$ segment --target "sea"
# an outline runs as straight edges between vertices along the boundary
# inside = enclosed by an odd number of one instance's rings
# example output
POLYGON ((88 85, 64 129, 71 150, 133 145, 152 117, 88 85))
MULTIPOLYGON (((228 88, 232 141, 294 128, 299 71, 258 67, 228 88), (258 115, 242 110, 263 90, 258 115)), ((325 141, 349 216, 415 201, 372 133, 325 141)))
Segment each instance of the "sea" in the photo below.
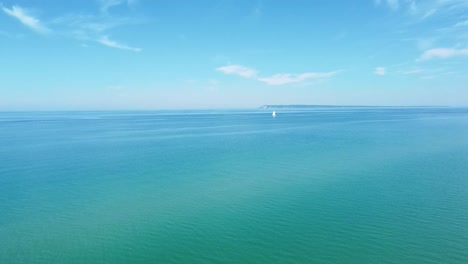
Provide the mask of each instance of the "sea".
POLYGON ((163 264, 180 263, 344 263, 348 264, 385 263, 468 263, 468 108, 444 107, 315 107, 308 109, 276 109, 276 118, 271 117, 273 109, 146 111, 7 112, 0 112, 0 264, 71 263, 159 263, 163 264))

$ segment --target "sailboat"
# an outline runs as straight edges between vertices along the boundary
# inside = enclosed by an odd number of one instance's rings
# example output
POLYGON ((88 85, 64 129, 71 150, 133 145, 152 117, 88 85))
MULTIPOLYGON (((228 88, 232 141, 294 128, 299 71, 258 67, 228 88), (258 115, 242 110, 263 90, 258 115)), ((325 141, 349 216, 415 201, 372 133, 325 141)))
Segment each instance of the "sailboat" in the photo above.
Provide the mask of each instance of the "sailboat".
POLYGON ((274 110, 272 113, 272 117, 275 118, 276 116, 276 112, 274 110))

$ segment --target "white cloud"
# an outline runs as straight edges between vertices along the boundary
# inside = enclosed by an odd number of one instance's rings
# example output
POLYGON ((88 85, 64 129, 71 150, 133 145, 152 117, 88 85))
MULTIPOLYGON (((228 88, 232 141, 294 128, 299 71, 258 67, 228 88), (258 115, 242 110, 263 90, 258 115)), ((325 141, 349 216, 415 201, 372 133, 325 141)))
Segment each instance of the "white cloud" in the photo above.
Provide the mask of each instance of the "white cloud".
POLYGON ((106 36, 102 36, 104 37, 99 38, 98 41, 101 44, 110 47, 118 49, 127 50, 136 52, 140 52, 142 48, 138 48, 125 45, 117 42, 110 39, 106 36))
POLYGON ((28 14, 28 12, 22 8, 18 6, 12 6, 11 10, 5 7, 2 7, 3 12, 4 12, 8 15, 17 19, 23 24, 31 29, 36 32, 44 34, 50 32, 50 29, 49 29, 40 22, 40 20, 28 14))
POLYGON ((309 72, 298 74, 284 74, 286 73, 277 74, 267 77, 258 77, 256 70, 244 66, 238 65, 229 65, 227 66, 220 67, 215 70, 222 72, 226 74, 237 75, 241 77, 246 78, 254 79, 261 82, 265 83, 269 85, 283 85, 285 84, 302 82, 306 80, 311 79, 327 78, 335 75, 338 71, 330 72, 309 72))
POLYGON ((460 49, 440 48, 434 48, 436 49, 431 49, 426 51, 420 56, 420 60, 426 60, 435 59, 437 58, 442 59, 459 56, 468 56, 468 49, 460 49))
POLYGON ((336 74, 336 72, 305 72, 307 73, 295 74, 276 74, 272 76, 268 77, 258 78, 257 80, 265 83, 269 85, 282 85, 291 83, 295 83, 302 82, 309 79, 313 79, 326 78, 330 77, 336 74))
POLYGON ((376 67, 375 71, 373 72, 377 75, 381 75, 381 76, 386 74, 386 69, 383 67, 376 67))
POLYGON ((230 65, 226 66, 220 67, 215 70, 220 71, 226 74, 237 75, 246 78, 252 78, 256 76, 257 74, 258 73, 254 70, 240 65, 230 65))

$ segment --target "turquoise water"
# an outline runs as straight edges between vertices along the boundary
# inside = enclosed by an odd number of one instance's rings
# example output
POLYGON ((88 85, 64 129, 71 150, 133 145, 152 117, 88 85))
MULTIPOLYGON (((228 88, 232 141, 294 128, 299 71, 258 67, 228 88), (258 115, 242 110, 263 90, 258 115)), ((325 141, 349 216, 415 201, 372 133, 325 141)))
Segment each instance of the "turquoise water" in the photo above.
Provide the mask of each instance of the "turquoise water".
POLYGON ((42 112, 0 113, 0 263, 317 263, 468 263, 468 109, 456 108, 316 108, 298 111, 278 110, 276 120, 265 110, 219 111, 93 112, 42 112))

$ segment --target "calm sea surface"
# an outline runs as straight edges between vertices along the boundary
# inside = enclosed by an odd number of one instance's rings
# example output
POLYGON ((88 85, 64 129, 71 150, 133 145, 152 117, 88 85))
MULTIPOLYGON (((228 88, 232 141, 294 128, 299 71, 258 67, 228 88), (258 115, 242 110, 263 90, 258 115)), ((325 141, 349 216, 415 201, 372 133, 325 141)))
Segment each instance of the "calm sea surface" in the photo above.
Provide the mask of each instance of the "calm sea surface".
POLYGON ((90 112, 0 112, 0 264, 71 263, 354 263, 468 263, 468 108, 348 108, 344 107, 303 110, 278 110, 276 119, 267 110, 219 111, 90 112))

